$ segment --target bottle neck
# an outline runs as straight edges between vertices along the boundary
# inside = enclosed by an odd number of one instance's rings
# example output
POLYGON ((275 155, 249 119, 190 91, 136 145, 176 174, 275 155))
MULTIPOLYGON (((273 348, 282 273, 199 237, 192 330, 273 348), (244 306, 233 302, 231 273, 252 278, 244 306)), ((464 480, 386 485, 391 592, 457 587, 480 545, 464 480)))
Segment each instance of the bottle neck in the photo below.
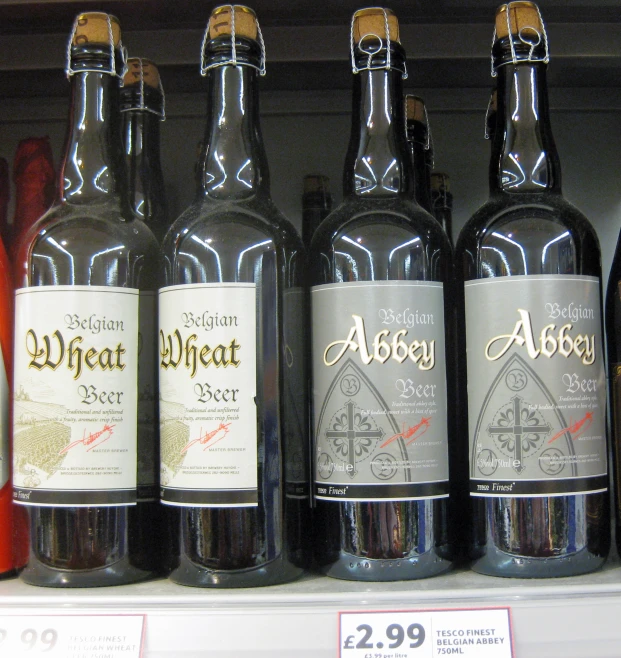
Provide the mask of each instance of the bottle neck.
POLYGON ((128 190, 130 202, 134 211, 138 216, 146 221, 152 219, 155 214, 163 209, 164 201, 164 185, 160 155, 160 117, 151 112, 143 110, 128 110, 123 113, 123 129, 128 180, 128 190))
POLYGON ((207 74, 208 90, 207 120, 204 144, 199 163, 198 175, 199 195, 217 199, 240 200, 252 197, 258 194, 269 195, 269 173, 265 151, 260 130, 257 70, 251 66, 239 65, 222 65, 209 70, 207 74))
POLYGON ((490 192, 518 193, 523 192, 561 192, 561 176, 560 163, 550 125, 546 73, 546 65, 540 62, 534 63, 521 62, 498 67, 498 80, 497 115, 490 167, 490 192))
POLYGON ((58 197, 60 201, 79 204, 107 197, 112 194, 121 194, 123 190, 123 156, 120 123, 118 78, 106 73, 90 71, 80 71, 71 76, 71 102, 68 133, 60 170, 58 197))
POLYGON ((380 197, 403 196, 413 199, 413 175, 406 135, 402 74, 398 69, 363 70, 354 76, 352 126, 350 141, 344 169, 343 187, 345 196, 380 197))
POLYGON ((432 212, 431 189, 432 156, 428 141, 428 130, 427 126, 419 121, 413 120, 407 122, 407 136, 414 173, 415 189, 415 195, 418 202, 427 212, 432 212))

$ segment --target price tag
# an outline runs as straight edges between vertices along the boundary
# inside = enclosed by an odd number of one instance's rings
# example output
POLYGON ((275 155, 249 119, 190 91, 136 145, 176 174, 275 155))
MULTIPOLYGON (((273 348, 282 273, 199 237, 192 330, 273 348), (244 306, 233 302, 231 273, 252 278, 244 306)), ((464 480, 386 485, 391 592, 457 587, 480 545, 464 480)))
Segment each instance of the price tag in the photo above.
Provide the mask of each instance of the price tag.
POLYGON ((510 612, 508 608, 485 608, 481 609, 356 612, 339 612, 339 658, 433 658, 447 656, 457 656, 461 658, 513 658, 510 612))
POLYGON ((144 615, 73 615, 19 616, 1 615, 0 620, 0 656, 9 658, 141 658, 142 652, 144 624, 144 615))

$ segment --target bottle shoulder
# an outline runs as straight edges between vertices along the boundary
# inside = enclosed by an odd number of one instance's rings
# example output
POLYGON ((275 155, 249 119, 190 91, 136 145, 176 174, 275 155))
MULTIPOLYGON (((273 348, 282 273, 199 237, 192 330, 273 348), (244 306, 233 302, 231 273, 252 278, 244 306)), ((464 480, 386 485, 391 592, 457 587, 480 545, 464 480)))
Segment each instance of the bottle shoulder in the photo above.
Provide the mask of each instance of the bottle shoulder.
POLYGON ((301 239, 291 223, 276 206, 270 198, 255 198, 238 201, 215 200, 208 197, 200 197, 193 202, 172 224, 163 242, 163 251, 169 255, 189 241, 206 240, 229 235, 231 239, 246 237, 252 241, 261 236, 298 251, 303 249, 301 239))
POLYGON ((389 199, 381 198, 354 198, 346 199, 329 214, 320 225, 314 235, 311 245, 311 253, 324 252, 331 249, 335 242, 344 239, 351 239, 352 235, 362 231, 368 236, 374 235, 384 243, 394 240, 396 244, 401 244, 405 235, 411 235, 413 240, 417 237, 434 243, 451 251, 450 243, 446 234, 436 219, 416 203, 402 198, 389 199))
POLYGON ((22 238, 18 246, 16 281, 17 286, 38 285, 109 285, 123 287, 149 288, 154 286, 160 262, 160 253, 158 243, 150 229, 141 221, 132 215, 125 217, 121 214, 118 202, 99 204, 70 204, 62 203, 54 206, 38 220, 22 238))
POLYGON ((546 222, 553 223, 566 230, 589 233, 596 237, 595 231, 585 215, 560 194, 546 194, 522 193, 513 195, 503 194, 492 195, 473 215, 464 226, 459 237, 458 244, 489 233, 492 230, 497 230, 509 224, 513 227, 517 224, 522 225, 526 229, 535 231, 546 222))
POLYGON ((493 194, 488 201, 480 207, 466 224, 459 235, 455 251, 457 270, 462 272, 466 279, 529 274, 583 274, 600 276, 601 270, 599 242, 595 230, 585 216, 560 194, 543 193, 493 194))

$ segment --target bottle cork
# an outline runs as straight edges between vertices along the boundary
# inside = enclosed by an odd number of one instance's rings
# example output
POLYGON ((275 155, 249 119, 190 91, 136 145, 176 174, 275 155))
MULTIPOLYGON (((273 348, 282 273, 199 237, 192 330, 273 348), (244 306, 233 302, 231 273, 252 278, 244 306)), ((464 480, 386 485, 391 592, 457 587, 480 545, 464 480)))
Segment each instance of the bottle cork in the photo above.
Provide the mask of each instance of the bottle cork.
POLYGON ((509 16, 509 23, 511 27, 511 34, 519 35, 521 31, 523 35, 528 38, 528 30, 535 31, 541 35, 543 31, 543 27, 538 9, 536 4, 532 2, 522 1, 517 1, 502 5, 497 9, 495 22, 496 30, 496 38, 499 39, 509 36, 509 27, 507 19, 507 11, 509 16))
MULTIPOLYGON (((239 5, 233 5, 235 22, 235 35, 255 40, 257 39, 258 31, 258 22, 255 14, 253 10, 245 6, 239 5)), ((213 39, 219 36, 232 34, 232 18, 231 5, 223 5, 215 8, 212 12, 209 20, 208 35, 208 39, 213 39)))
POLYGON ((417 121, 426 125, 427 123, 425 109, 425 105, 423 99, 414 95, 409 94, 405 96, 406 116, 407 121, 417 121))
POLYGON ((321 192, 323 193, 328 192, 329 182, 329 178, 323 175, 317 174, 309 174, 304 177, 303 186, 303 194, 310 193, 321 192))
POLYGON ((159 72, 156 65, 150 60, 142 58, 136 58, 132 57, 127 59, 127 72, 123 79, 124 86, 140 83, 142 69, 142 77, 144 84, 159 90, 160 82, 159 72))
POLYGON ((446 173, 440 172, 433 172, 431 175, 431 187, 432 191, 437 192, 444 192, 448 193, 450 190, 450 182, 449 177, 446 173))
POLYGON ((83 45, 88 43, 95 44, 105 44, 110 45, 110 32, 112 30, 113 46, 117 47, 121 40, 121 30, 119 21, 115 16, 99 12, 88 12, 79 14, 76 20, 76 28, 73 35, 72 44, 76 46, 83 45))
POLYGON ((355 11, 353 19, 353 35, 354 43, 358 44, 365 36, 374 36, 396 42, 400 43, 398 19, 390 9, 384 9, 376 7, 355 11), (386 28, 386 22, 388 22, 388 35, 386 28))

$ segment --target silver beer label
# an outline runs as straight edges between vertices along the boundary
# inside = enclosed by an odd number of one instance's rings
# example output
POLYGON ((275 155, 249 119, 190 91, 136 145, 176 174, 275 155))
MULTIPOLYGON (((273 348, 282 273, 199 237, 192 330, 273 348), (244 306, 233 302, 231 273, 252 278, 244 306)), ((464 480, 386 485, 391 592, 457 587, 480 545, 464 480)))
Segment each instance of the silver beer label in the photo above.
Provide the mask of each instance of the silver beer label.
POLYGON ((535 275, 505 277, 465 282, 470 454, 470 493, 474 496, 510 497, 531 496, 551 496, 603 491, 607 490, 607 461, 605 427, 605 376, 600 305, 599 278, 584 276, 535 275))
POLYGON ((447 409, 443 286, 440 282, 386 281, 320 285, 312 288, 314 438, 315 498, 329 500, 410 500, 446 497, 448 493, 447 409))

